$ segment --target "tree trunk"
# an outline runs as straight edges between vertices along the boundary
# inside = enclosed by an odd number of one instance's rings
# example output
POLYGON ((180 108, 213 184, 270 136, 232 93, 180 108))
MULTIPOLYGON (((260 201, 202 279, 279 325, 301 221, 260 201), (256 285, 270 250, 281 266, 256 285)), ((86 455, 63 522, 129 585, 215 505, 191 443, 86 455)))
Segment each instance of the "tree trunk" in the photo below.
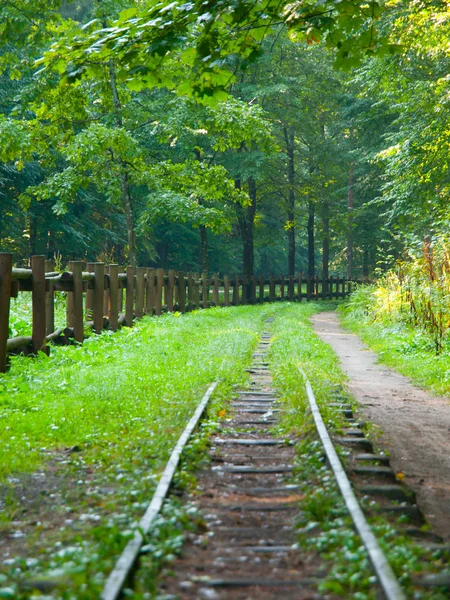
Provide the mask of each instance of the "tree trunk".
MULTIPOLYGON (((248 179, 248 190, 251 201, 251 205, 243 207, 239 204, 235 204, 239 227, 243 243, 243 276, 248 278, 254 274, 254 241, 253 236, 254 220, 256 209, 256 186, 253 178, 248 179)), ((235 187, 241 190, 241 180, 235 180, 235 187)))
POLYGON ((348 201, 348 223, 347 246, 347 279, 351 279, 353 275, 353 209, 354 205, 353 190, 353 166, 351 166, 349 176, 348 201))
POLYGON ((201 270, 205 273, 209 273, 209 263, 208 248, 208 244, 207 231, 205 226, 201 225, 199 228, 200 233, 201 247, 201 270))
POLYGON ((315 210, 314 202, 309 201, 308 206, 308 223, 307 227, 308 239, 308 274, 311 278, 315 276, 315 259, 314 236, 315 210))
POLYGON ((254 222, 256 211, 257 194, 256 187, 256 183, 253 177, 248 178, 248 191, 251 201, 250 205, 246 208, 247 216, 246 220, 247 224, 246 232, 244 242, 244 277, 251 278, 254 274, 254 222))
POLYGON ((284 128, 284 132, 286 145, 286 149, 288 160, 288 189, 287 214, 288 256, 288 276, 294 277, 295 273, 295 163, 294 130, 292 127, 288 128, 284 128))
POLYGON ((328 284, 327 280, 329 279, 329 241, 330 237, 329 234, 330 212, 329 204, 326 200, 323 205, 322 224, 323 231, 322 250, 322 270, 323 284, 325 293, 328 293, 328 284))
MULTIPOLYGON (((121 186, 123 206, 126 218, 128 249, 128 258, 131 266, 136 266, 135 232, 134 225, 134 212, 132 199, 130 190, 129 175, 127 166, 122 159, 118 158, 118 162, 121 174, 121 186)), ((110 85, 115 112, 116 124, 118 128, 123 126, 122 109, 117 87, 115 66, 114 62, 111 58, 108 63, 109 67, 110 85)))

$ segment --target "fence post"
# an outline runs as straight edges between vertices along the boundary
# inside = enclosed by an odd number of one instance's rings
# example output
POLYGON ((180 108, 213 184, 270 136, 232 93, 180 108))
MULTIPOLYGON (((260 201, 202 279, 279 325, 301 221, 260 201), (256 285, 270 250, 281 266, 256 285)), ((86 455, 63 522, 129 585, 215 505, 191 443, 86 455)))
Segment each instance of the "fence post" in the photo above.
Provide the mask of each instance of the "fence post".
POLYGON ((329 297, 331 301, 333 298, 333 278, 334 277, 330 276, 329 283, 329 297))
POLYGON ((230 306, 230 301, 229 296, 230 288, 229 279, 228 275, 224 275, 223 281, 224 285, 224 305, 226 306, 230 306))
POLYGON ((248 304, 248 293, 247 295, 248 289, 248 282, 247 278, 245 278, 243 279, 242 288, 242 300, 241 298, 242 305, 244 305, 248 304))
MULTIPOLYGON (((124 293, 124 289, 126 289, 126 285, 123 284, 126 283, 122 280, 119 280, 118 299, 118 307, 119 315, 123 314, 123 308, 124 304, 123 299, 124 293)), ((119 272, 122 273, 126 273, 126 269, 123 267, 119 267, 119 272)))
POLYGON ((145 267, 136 267, 136 306, 135 310, 136 318, 142 318, 144 310, 144 305, 145 283, 144 277, 145 275, 145 267))
MULTIPOLYGON (((108 315, 109 303, 109 298, 110 290, 109 285, 104 291, 103 316, 104 315, 108 315)), ((110 272, 109 265, 104 264, 104 274, 107 276, 109 281, 109 276, 110 272)))
MULTIPOLYGON (((86 313, 86 317, 88 321, 93 319, 94 303, 94 289, 89 287, 89 283, 87 286, 85 307, 86 313)), ((86 267, 87 272, 94 272, 94 267, 95 263, 89 262, 86 267)))
POLYGON ((275 279, 273 275, 270 275, 269 284, 269 302, 274 302, 275 300, 275 279))
MULTIPOLYGON (((48 335, 54 332, 55 328, 54 321, 54 285, 51 281, 46 283, 47 288, 46 297, 46 334, 48 335)), ((49 260, 45 260, 45 270, 47 274, 53 271, 53 261, 49 260)))
POLYGON ((321 291, 322 299, 325 300, 326 300, 328 293, 328 280, 326 280, 322 273, 322 287, 321 291))
POLYGON ((262 275, 260 276, 259 285, 259 301, 262 305, 264 303, 265 287, 265 279, 264 275, 262 275))
POLYGON ((194 290, 195 302, 195 306, 198 310, 200 307, 200 286, 201 284, 200 277, 196 272, 194 275, 194 290))
POLYGON ((240 302, 240 298, 239 287, 240 285, 239 278, 236 274, 235 279, 235 284, 234 289, 235 301, 234 299, 235 306, 239 306, 240 302))
POLYGON ((252 276, 251 281, 251 294, 250 303, 252 304, 256 304, 257 298, 257 292, 256 294, 257 286, 257 280, 256 276, 252 276))
POLYGON ((207 276, 207 273, 203 272, 202 275, 202 305, 204 309, 208 308, 208 302, 209 288, 207 276))
POLYGON ((291 301, 293 300, 294 296, 294 278, 293 276, 289 276, 288 291, 288 300, 291 301))
POLYGON ((84 336, 83 307, 83 286, 82 277, 83 263, 80 261, 71 261, 71 268, 73 275, 72 307, 72 325, 74 329, 74 339, 78 342, 83 342, 84 336))
POLYGON ((309 274, 307 274, 306 281, 306 292, 307 302, 310 302, 311 300, 311 279, 309 274))
POLYGON ((186 291, 185 276, 183 271, 178 271, 178 303, 179 309, 181 313, 186 313, 186 291))
POLYGON ((192 310, 196 308, 195 303, 195 288, 194 277, 192 272, 188 272, 187 276, 188 292, 188 311, 192 310))
POLYGON ((45 319, 46 315, 45 268, 45 256, 31 256, 32 282, 32 345, 34 354, 40 351, 48 352, 48 348, 45 348, 46 336, 46 324, 45 319))
POLYGON ((75 315, 74 317, 75 312, 74 303, 74 293, 73 286, 74 288, 73 277, 73 269, 74 261, 70 261, 67 265, 68 271, 72 273, 72 290, 67 291, 66 304, 66 326, 74 329, 75 315))
POLYGON ((162 298, 164 283, 164 269, 160 268, 156 270, 156 277, 157 279, 156 284, 155 307, 155 315, 160 316, 162 312, 162 298))
POLYGON ((303 275, 304 274, 300 273, 298 275, 298 301, 301 302, 302 300, 302 291, 303 275))
POLYGON ((131 327, 133 323, 134 313, 135 282, 135 266, 127 266, 126 272, 127 276, 126 285, 125 312, 125 326, 131 327))
POLYGON ((146 275, 146 314, 153 315, 154 304, 155 294, 155 270, 152 268, 148 268, 146 275))
MULTIPOLYGON (((68 291, 66 298, 66 327, 73 327, 73 291, 68 291)), ((72 272, 72 261, 68 261, 67 268, 69 272, 72 272)))
POLYGON ((217 273, 213 275, 213 301, 215 305, 216 306, 220 306, 219 291, 219 278, 217 273))
POLYGON ((8 253, 0 253, 0 372, 5 372, 6 368, 6 358, 7 342, 9 335, 9 318, 12 278, 12 254, 8 253))
POLYGON ((110 325, 112 331, 117 331, 118 327, 119 298, 119 291, 118 270, 119 268, 117 264, 112 264, 114 265, 109 265, 109 276, 110 280, 109 285, 109 297, 108 295, 109 302, 107 314, 109 319, 110 325))
POLYGON ((93 310, 94 331, 98 334, 102 332, 104 328, 103 318, 104 296, 105 281, 104 264, 105 263, 97 262, 94 265, 94 272, 95 280, 93 310))
POLYGON ((282 302, 284 299, 285 280, 284 275, 280 276, 280 298, 282 302))
POLYGON ((165 300, 166 305, 169 312, 173 312, 174 306, 174 298, 175 276, 175 270, 169 270, 168 273, 167 296, 165 300))

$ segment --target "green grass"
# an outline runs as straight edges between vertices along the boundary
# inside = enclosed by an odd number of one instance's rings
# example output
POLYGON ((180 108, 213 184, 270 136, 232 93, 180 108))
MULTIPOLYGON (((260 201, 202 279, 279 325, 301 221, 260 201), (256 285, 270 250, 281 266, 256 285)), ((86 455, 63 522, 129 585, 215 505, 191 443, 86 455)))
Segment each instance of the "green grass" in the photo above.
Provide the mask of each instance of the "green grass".
MULTIPOLYGON (((0 376, 0 470, 2 514, 0 525, 5 532, 25 529, 32 565, 28 567, 25 556, 11 556, 4 566, 4 574, 12 586, 14 598, 30 596, 25 592, 19 596, 19 584, 25 573, 27 581, 45 574, 58 588, 51 597, 65 598, 68 577, 78 599, 98 597, 104 576, 110 569, 136 521, 144 512, 158 476, 188 419, 210 383, 217 379, 221 382, 211 409, 217 415, 220 401, 229 397, 233 385, 245 385, 249 378, 245 371, 267 314, 274 312, 270 305, 259 307, 218 308, 181 315, 169 314, 159 318, 145 318, 132 328, 89 338, 82 347, 72 346, 53 348, 51 358, 41 355, 36 359, 14 357, 9 373, 0 376), (29 522, 19 491, 22 487, 36 486, 35 494, 43 500, 44 518, 52 522, 35 525, 29 522), (51 501, 55 481, 60 497, 51 501), (38 486, 31 477, 34 472, 40 476, 38 486)), ((0 573, 0 595, 3 591, 0 573)))
POLYGON ((112 462, 131 443, 137 446, 145 440, 149 454, 157 453, 163 459, 196 403, 210 382, 220 378, 222 394, 229 391, 230 386, 245 381, 244 366, 248 362, 267 308, 240 307, 236 309, 213 309, 182 316, 167 315, 161 318, 145 318, 131 329, 124 328, 116 334, 104 334, 87 339, 82 347, 70 346, 53 349, 50 359, 42 355, 36 360, 19 356, 13 358, 10 372, 0 378, 0 415, 2 427, 0 431, 0 478, 12 472, 29 471, 44 461, 46 451, 74 446, 82 447, 88 459, 112 462))
MULTIPOLYGON (((344 424, 340 412, 325 405, 336 400, 335 394, 339 392, 340 400, 355 403, 345 390, 346 378, 333 351, 315 335, 308 318, 314 311, 334 309, 336 304, 281 305, 272 327, 275 334, 269 353, 274 382, 286 404, 277 434, 287 434, 295 432, 299 435, 294 481, 299 484, 303 498, 299 505, 300 511, 298 522, 299 542, 307 552, 317 551, 327 565, 327 572, 320 584, 320 591, 355 600, 374 600, 379 596, 367 553, 356 533, 333 476, 326 464, 307 401, 304 383, 298 367, 302 367, 311 383, 324 420, 331 432, 340 433, 344 424)), ((410 578, 423 572, 439 572, 446 569, 447 556, 438 557, 426 552, 404 536, 399 529, 381 516, 368 518, 394 570, 407 591, 408 597, 431 600, 443 600, 447 595, 446 591, 438 588, 424 592, 415 589, 410 578)), ((336 449, 345 463, 346 452, 339 445, 336 449)), ((367 499, 362 501, 369 510, 372 502, 367 499)))
MULTIPOLYGON (((0 378, 0 459, 4 509, 0 527, 6 532, 24 529, 28 538, 20 555, 11 554, 0 571, 0 597, 21 599, 39 597, 38 589, 44 590, 46 600, 91 600, 98 597, 105 578, 146 507, 171 449, 208 385, 218 378, 221 382, 204 423, 190 443, 176 479, 177 486, 190 486, 195 480, 194 468, 207 458, 207 433, 218 427, 218 415, 236 386, 247 386, 249 379, 244 369, 251 363, 251 354, 264 328, 274 332, 269 352, 270 367, 285 408, 276 434, 287 435, 297 434, 300 439, 295 476, 305 494, 298 523, 300 539, 307 551, 317 551, 330 567, 322 583, 322 591, 360 600, 373 597, 372 579, 365 552, 361 549, 318 445, 299 368, 303 367, 313 386, 325 420, 336 430, 343 424, 336 410, 324 407, 336 390, 345 395, 345 377, 331 348, 315 336, 308 319, 315 311, 332 309, 336 304, 308 303, 277 303, 270 305, 212 309, 179 316, 169 314, 159 318, 145 318, 131 329, 89 338, 82 347, 55 347, 50 358, 14 358, 10 372, 0 378), (15 491, 17 483, 29 483, 36 472, 49 482, 35 491, 53 515, 51 523, 31 523, 15 491), (49 489, 53 477, 62 493, 52 501, 49 489), (275 316, 274 323, 264 325, 265 318, 275 316)), ((154 535, 147 540, 146 577, 141 591, 129 597, 148 598, 148 589, 156 589, 157 572, 181 550, 183 535, 202 518, 189 506, 182 506, 172 498, 154 526, 154 535)), ((394 540, 394 529, 382 522, 377 522, 378 531, 400 576, 407 568, 419 572, 422 564, 404 540, 394 540)), ((443 598, 438 592, 428 598, 443 598)))
POLYGON ((358 335, 378 356, 380 362, 395 369, 418 385, 436 394, 450 394, 450 339, 447 335, 443 345, 443 351, 437 355, 433 338, 421 328, 412 326, 401 320, 382 319, 371 311, 373 287, 361 288, 354 293, 346 305, 341 309, 340 314, 342 325, 358 335))
MULTIPOLYGON (((32 332, 32 296, 31 292, 20 292, 17 298, 12 298, 10 303, 9 336, 11 338, 21 336, 30 336, 32 332)), ((55 329, 66 326, 66 293, 62 292, 56 292, 54 297, 55 317, 55 329)))

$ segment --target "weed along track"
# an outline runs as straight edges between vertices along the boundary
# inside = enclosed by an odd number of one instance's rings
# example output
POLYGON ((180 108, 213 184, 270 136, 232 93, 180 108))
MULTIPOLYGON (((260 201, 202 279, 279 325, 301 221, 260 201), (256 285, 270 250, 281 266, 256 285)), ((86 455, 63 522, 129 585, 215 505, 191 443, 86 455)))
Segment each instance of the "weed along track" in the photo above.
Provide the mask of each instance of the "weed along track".
POLYGON ((294 444, 289 440, 275 437, 271 432, 281 409, 271 383, 266 357, 272 333, 264 332, 261 337, 250 372, 253 382, 252 390, 239 391, 231 403, 231 417, 220 434, 212 438, 210 451, 211 461, 210 467, 199 475, 198 488, 200 495, 197 502, 205 520, 205 531, 191 538, 182 555, 172 566, 173 575, 162 580, 160 590, 162 597, 194 599, 205 598, 217 599, 278 598, 314 598, 319 575, 317 560, 304 560, 296 546, 295 522, 299 511, 299 487, 291 482, 295 452, 294 444))
MULTIPOLYGON (((439 561, 435 562, 433 572, 427 576, 423 567, 431 553, 446 555, 448 548, 422 529, 423 519, 412 495, 397 479, 386 456, 374 453, 371 442, 364 437, 363 426, 354 419, 353 408, 339 390, 327 395, 326 414, 341 421, 340 432, 331 434, 345 456, 345 466, 341 464, 305 373, 306 392, 320 439, 309 446, 308 454, 301 454, 301 441, 277 434, 286 405, 273 388, 268 359, 272 332, 262 332, 250 369, 251 386, 235 393, 221 428, 215 430, 209 441, 209 463, 198 470, 196 489, 182 493, 186 508, 195 505, 195 524, 186 528, 181 553, 163 565, 155 584, 154 565, 151 525, 166 497, 181 454, 214 392, 214 384, 202 400, 177 445, 137 532, 128 544, 107 581, 101 596, 102 600, 115 600, 120 597, 153 598, 160 600, 206 600, 296 599, 313 600, 339 598, 402 600, 410 597, 440 600, 446 597, 447 575, 439 572, 439 561), (421 545, 415 555, 420 563, 392 567, 379 541, 388 532, 391 545, 396 546, 396 536, 419 536, 421 545), (308 522, 312 515, 328 511, 332 516, 328 534, 323 524, 308 522), (329 497, 322 496, 321 483, 328 480, 342 494, 329 497), (312 476, 302 465, 318 455, 319 464, 312 476), (335 554, 322 551, 327 535, 335 538, 335 554), (358 556, 366 563, 360 572, 351 570, 351 561, 358 556), (336 538, 344 514, 348 520, 346 533, 336 538), (339 570, 349 570, 345 585, 333 588, 333 581, 340 583, 345 577, 339 570), (371 527, 366 519, 380 518, 371 527), (396 577, 401 571, 402 582, 396 577)), ((266 319, 267 329, 273 319, 266 319)), ((400 560, 407 561, 407 551, 400 560)))

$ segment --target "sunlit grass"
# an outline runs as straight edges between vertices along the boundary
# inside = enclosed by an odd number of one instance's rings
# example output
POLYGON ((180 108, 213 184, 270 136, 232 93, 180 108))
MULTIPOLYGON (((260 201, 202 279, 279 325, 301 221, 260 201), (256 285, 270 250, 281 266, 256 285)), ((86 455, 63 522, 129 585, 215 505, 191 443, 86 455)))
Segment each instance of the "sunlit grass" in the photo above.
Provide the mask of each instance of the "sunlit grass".
POLYGON ((416 384, 437 394, 450 394, 450 346, 448 335, 444 338, 440 354, 436 355, 436 347, 432 336, 421 327, 407 323, 402 317, 395 318, 392 314, 384 316, 373 310, 376 290, 372 286, 365 288, 361 288, 352 295, 347 305, 341 312, 341 321, 344 326, 359 335, 363 340, 378 356, 380 362, 395 369, 412 380, 416 384))
POLYGON ((145 440, 149 449, 164 457, 201 395, 213 380, 220 379, 222 393, 227 392, 232 384, 245 382, 244 366, 248 361, 267 308, 240 307, 235 309, 212 309, 181 316, 167 315, 161 318, 145 318, 131 329, 124 328, 116 334, 105 334, 87 339, 82 347, 71 346, 55 348, 50 359, 42 356, 35 360, 23 357, 13 358, 11 371, 0 378, 0 477, 15 471, 26 471, 36 467, 44 459, 45 451, 74 446, 81 446, 92 459, 100 456, 107 460, 120 456, 121 448, 132 441, 137 446, 145 440))

